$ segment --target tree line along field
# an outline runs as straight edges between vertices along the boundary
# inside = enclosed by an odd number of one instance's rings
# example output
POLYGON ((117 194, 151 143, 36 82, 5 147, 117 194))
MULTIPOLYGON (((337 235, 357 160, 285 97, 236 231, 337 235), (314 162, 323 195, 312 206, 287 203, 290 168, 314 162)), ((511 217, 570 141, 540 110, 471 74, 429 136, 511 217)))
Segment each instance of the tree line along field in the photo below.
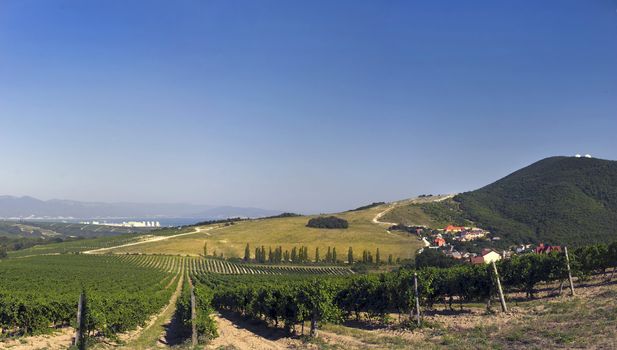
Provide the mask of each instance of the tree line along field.
POLYGON ((209 253, 219 255, 242 258, 247 243, 252 247, 269 247, 273 249, 280 246, 284 250, 291 251, 294 247, 307 246, 312 257, 317 247, 323 255, 330 248, 335 248, 341 258, 345 258, 349 247, 353 248, 356 260, 361 260, 363 250, 374 252, 379 248, 383 259, 391 255, 395 258, 406 259, 413 258, 422 244, 417 237, 403 233, 386 231, 388 226, 371 222, 375 216, 388 208, 386 204, 367 209, 334 214, 350 223, 348 229, 320 229, 306 226, 311 217, 303 216, 240 221, 231 225, 167 240, 114 249, 112 252, 122 254, 126 253, 203 255, 203 245, 207 243, 209 253))

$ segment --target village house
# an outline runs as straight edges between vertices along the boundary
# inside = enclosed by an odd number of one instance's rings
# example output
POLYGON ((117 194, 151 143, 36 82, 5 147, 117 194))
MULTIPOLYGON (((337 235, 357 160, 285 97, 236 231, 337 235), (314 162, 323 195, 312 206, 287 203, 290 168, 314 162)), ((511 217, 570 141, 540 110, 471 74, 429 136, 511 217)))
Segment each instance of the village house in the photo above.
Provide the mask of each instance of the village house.
POLYGON ((471 257, 470 262, 473 264, 490 264, 490 263, 498 261, 502 259, 501 255, 494 251, 489 249, 483 249, 481 254, 477 256, 473 257, 471 257))
POLYGON ((488 232, 484 230, 477 228, 473 228, 471 229, 466 229, 464 230, 459 232, 454 239, 465 242, 466 241, 470 241, 486 237, 486 236, 488 232))
POLYGON ((519 254, 524 252, 530 249, 531 245, 529 244, 521 244, 521 245, 516 247, 515 250, 516 253, 519 254))
POLYGON ((561 246, 557 246, 545 245, 542 243, 541 242, 539 246, 534 249, 534 252, 537 253, 541 254, 544 253, 556 252, 560 252, 562 251, 561 246))
POLYGON ((452 249, 446 252, 445 251, 446 256, 452 257, 453 258, 459 260, 463 258, 463 254, 460 252, 452 249))
POLYGON ((461 227, 452 225, 449 225, 443 230, 447 233, 457 233, 462 231, 465 230, 465 227, 461 227))
POLYGON ((445 245, 446 243, 445 239, 441 237, 438 237, 434 239, 434 243, 437 247, 441 247, 445 245))

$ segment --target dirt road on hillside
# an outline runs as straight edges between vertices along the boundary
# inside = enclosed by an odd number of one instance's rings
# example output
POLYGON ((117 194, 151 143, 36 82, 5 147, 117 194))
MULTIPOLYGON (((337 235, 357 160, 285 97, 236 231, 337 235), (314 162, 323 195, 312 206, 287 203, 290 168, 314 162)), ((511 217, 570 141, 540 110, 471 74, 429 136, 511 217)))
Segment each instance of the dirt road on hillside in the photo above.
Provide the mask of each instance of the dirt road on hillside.
POLYGON ((142 244, 161 241, 165 240, 198 233, 205 233, 209 235, 207 232, 220 227, 216 226, 217 227, 209 227, 205 229, 201 227, 196 227, 194 231, 175 235, 165 236, 150 236, 140 241, 128 243, 116 246, 95 249, 82 252, 84 254, 98 254, 115 249, 120 248, 142 244))
POLYGON ((439 202, 451 198, 455 196, 455 194, 450 194, 448 195, 427 197, 418 197, 408 200, 393 202, 384 210, 376 215, 372 220, 373 223, 378 224, 382 224, 392 226, 398 223, 380 221, 381 216, 382 217, 391 210, 402 204, 417 204, 431 202, 439 202))

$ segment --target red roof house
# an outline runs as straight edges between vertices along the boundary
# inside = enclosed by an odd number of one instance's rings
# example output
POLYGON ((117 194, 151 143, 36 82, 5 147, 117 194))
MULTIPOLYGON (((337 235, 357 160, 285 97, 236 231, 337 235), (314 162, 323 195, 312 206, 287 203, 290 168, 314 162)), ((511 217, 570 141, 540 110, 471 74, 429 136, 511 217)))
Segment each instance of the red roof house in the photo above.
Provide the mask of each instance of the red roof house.
POLYGON ((539 243, 541 244, 533 250, 535 251, 533 252, 541 254, 544 253, 556 252, 560 252, 562 251, 561 246, 557 246, 545 245, 543 243, 539 243))
POLYGON ((460 232, 464 230, 465 229, 464 227, 460 227, 451 225, 449 225, 443 230, 446 232, 460 232))

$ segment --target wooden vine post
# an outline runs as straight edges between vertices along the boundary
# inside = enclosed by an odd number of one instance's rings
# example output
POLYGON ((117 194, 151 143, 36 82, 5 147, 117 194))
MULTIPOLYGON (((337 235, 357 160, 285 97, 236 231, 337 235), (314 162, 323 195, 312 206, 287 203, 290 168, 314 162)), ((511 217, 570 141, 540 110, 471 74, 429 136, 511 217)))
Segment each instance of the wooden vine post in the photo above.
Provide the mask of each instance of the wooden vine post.
POLYGON ((80 350, 85 350, 87 346, 86 340, 87 332, 86 326, 87 308, 87 303, 85 290, 82 290, 79 297, 77 313, 77 322, 74 340, 73 341, 73 345, 77 347, 80 350))
POLYGON ((198 341, 198 336, 196 326, 196 304, 194 291, 194 287, 191 282, 191 316, 192 334, 191 341, 193 346, 196 346, 198 341))
POLYGON ((567 247, 564 246, 564 254, 565 252, 567 270, 569 283, 572 296, 575 296, 575 292, 573 282, 570 265, 569 257, 567 247))
POLYGON ((78 346, 79 341, 81 338, 81 319, 83 303, 83 293, 81 293, 79 299, 78 303, 77 316, 76 325, 77 323, 73 344, 74 346, 78 346))
POLYGON ((502 310, 503 313, 507 312, 507 307, 505 299, 500 281, 498 271, 494 260, 492 263, 493 271, 495 275, 496 284, 497 284, 500 301, 502 310))
POLYGON ((420 306, 419 302, 418 285, 417 274, 418 273, 414 272, 414 284, 415 298, 416 318, 417 326, 419 327, 421 326, 420 313, 420 306))

